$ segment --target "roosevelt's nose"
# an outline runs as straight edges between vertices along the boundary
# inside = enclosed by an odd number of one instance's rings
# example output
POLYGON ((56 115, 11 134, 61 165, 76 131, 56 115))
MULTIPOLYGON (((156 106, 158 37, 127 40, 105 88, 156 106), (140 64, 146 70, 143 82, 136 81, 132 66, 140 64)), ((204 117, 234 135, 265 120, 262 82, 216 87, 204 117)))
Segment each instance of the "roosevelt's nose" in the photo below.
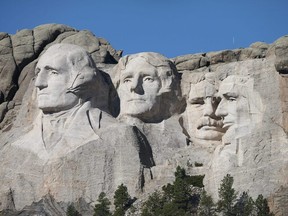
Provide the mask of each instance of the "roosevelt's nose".
POLYGON ((43 73, 40 71, 37 75, 35 82, 35 86, 41 90, 42 89, 47 87, 48 86, 47 79, 45 75, 45 73, 43 73))
POLYGON ((213 105, 211 101, 212 100, 207 100, 204 106, 203 115, 206 116, 210 116, 214 114, 214 110, 213 105))

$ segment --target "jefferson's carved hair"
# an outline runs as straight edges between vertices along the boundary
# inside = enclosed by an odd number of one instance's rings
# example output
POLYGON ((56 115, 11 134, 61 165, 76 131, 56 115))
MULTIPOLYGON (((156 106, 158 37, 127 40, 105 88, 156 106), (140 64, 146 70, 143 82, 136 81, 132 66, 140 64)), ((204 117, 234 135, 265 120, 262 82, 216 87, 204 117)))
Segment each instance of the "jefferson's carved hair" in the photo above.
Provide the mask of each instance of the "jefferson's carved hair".
POLYGON ((175 65, 169 59, 158 53, 150 52, 141 52, 143 53, 139 53, 125 56, 120 59, 118 63, 114 68, 114 71, 115 75, 113 81, 116 89, 118 88, 120 84, 120 80, 121 72, 124 70, 131 60, 138 58, 142 58, 143 59, 149 64, 156 68, 157 68, 157 74, 160 79, 161 83, 161 89, 160 89, 158 94, 161 95, 161 94, 170 92, 175 91, 176 96, 177 95, 179 94, 179 81, 180 81, 178 72, 175 65))

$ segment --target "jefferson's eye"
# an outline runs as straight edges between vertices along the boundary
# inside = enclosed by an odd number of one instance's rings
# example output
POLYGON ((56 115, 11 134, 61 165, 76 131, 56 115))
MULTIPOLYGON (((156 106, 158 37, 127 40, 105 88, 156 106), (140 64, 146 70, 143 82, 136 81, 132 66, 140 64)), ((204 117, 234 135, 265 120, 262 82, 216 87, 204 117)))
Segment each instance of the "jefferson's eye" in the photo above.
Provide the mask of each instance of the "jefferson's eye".
POLYGON ((155 80, 151 77, 147 77, 149 76, 143 78, 145 79, 142 80, 146 81, 151 82, 155 80))

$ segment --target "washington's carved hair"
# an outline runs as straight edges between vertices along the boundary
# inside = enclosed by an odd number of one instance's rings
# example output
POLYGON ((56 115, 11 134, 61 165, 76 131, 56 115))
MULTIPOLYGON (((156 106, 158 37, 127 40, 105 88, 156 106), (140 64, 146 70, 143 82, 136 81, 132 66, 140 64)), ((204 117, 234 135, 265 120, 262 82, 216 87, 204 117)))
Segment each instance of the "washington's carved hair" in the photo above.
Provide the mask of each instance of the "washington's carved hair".
POLYGON ((75 94, 84 101, 88 100, 98 94, 100 93, 96 91, 103 91, 108 90, 107 84, 105 83, 103 78, 100 72, 97 68, 93 60, 88 52, 83 48, 77 45, 61 43, 62 44, 55 44, 48 48, 46 52, 50 52, 61 57, 66 56, 66 64, 68 67, 69 74, 70 76, 69 83, 67 83, 67 91, 75 94))

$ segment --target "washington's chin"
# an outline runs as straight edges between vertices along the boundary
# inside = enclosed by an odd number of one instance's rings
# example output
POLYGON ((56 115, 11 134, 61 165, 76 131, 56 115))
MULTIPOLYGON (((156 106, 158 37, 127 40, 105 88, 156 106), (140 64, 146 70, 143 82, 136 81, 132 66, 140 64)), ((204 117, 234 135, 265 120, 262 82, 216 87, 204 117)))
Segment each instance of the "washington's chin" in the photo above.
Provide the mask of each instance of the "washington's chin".
POLYGON ((71 109, 75 106, 64 106, 56 105, 52 106, 54 105, 44 104, 38 103, 38 108, 45 114, 50 114, 59 112, 64 111, 66 111, 71 109))

